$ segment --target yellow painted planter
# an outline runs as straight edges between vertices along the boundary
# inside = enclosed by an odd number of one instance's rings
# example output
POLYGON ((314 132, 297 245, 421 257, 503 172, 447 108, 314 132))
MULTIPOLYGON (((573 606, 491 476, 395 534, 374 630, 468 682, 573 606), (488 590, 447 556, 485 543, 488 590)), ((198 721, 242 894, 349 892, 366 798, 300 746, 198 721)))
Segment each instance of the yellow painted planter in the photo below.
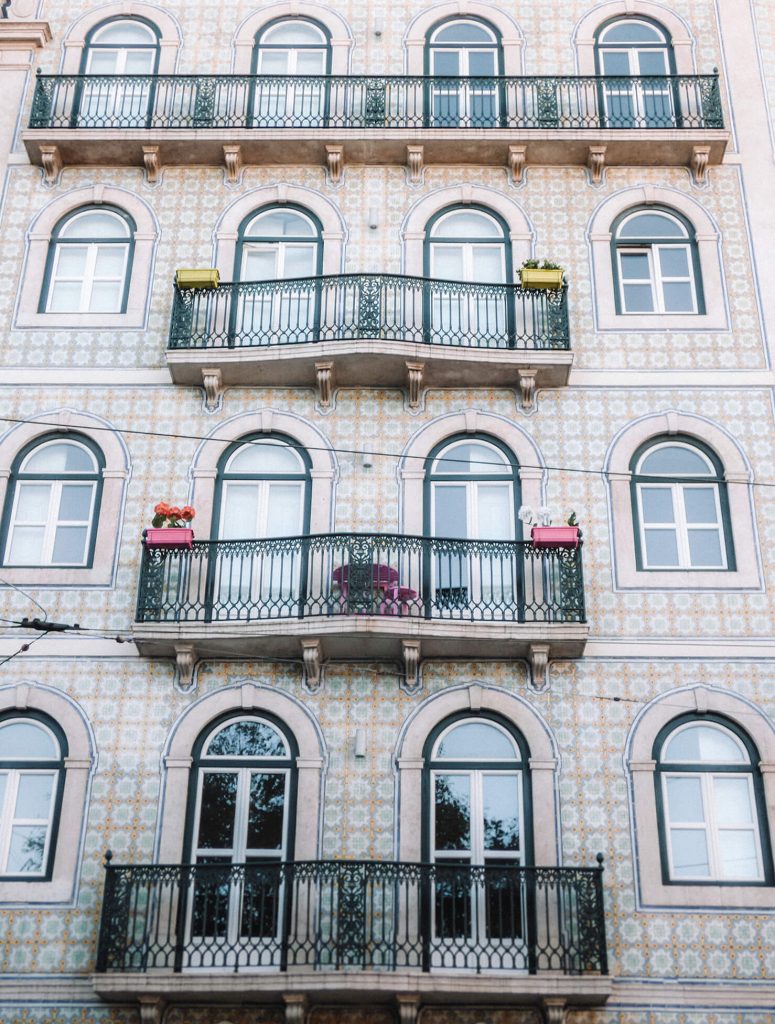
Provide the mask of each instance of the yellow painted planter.
POLYGON ((524 268, 520 271, 522 288, 558 289, 563 287, 563 271, 551 269, 536 269, 524 268))
POLYGON ((212 268, 206 268, 204 269, 178 269, 176 272, 176 283, 179 288, 215 288, 219 287, 219 270, 212 268))

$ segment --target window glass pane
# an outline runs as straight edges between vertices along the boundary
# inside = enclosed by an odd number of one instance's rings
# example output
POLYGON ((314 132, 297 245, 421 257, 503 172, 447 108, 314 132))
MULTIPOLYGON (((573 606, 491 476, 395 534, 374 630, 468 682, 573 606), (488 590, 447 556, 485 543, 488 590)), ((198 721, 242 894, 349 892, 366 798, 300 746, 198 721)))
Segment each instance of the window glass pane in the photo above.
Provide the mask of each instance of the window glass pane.
POLYGON ((467 722, 453 728, 443 737, 434 757, 454 760, 469 759, 481 760, 504 759, 518 759, 519 755, 512 740, 501 730, 490 724, 482 722, 467 722))
POLYGON ((673 867, 672 877, 708 877, 710 873, 706 835, 703 829, 670 829, 673 867))
POLYGON ((484 834, 484 849, 489 850, 508 850, 515 851, 520 850, 519 791, 517 776, 507 776, 485 775, 482 780, 483 790, 484 834))
POLYGON ((679 562, 676 531, 668 529, 647 529, 644 531, 646 550, 646 564, 650 567, 664 566, 669 567, 677 567, 679 562))
POLYGON ((108 238, 127 237, 129 233, 128 225, 124 218, 106 211, 90 211, 73 216, 63 227, 60 233, 60 237, 75 238, 108 238))
POLYGON ((718 838, 722 877, 754 879, 760 877, 755 835, 752 830, 724 830, 719 833, 718 838))
POLYGON ((325 37, 322 31, 304 20, 297 19, 284 22, 270 29, 261 36, 260 44, 299 46, 299 45, 319 45, 325 42, 325 37))
POLYGON ((54 442, 37 447, 25 460, 21 469, 26 473, 36 473, 57 474, 62 472, 85 473, 97 473, 97 466, 95 458, 87 448, 77 444, 66 442, 54 442))
POLYGON ((495 448, 488 445, 473 442, 456 444, 445 450, 439 458, 433 469, 434 473, 448 474, 461 473, 479 475, 495 472, 511 472, 511 467, 502 452, 495 448))
POLYGON ((688 538, 691 566, 696 567, 721 567, 723 563, 720 534, 718 530, 703 530, 689 529, 688 538))
POLYGON ((688 278, 690 275, 688 249, 684 248, 666 247, 659 247, 657 250, 659 257, 662 275, 665 277, 673 277, 688 278))
POLYGON ((608 43, 664 43, 664 38, 655 28, 645 23, 632 20, 625 19, 612 25, 601 35, 601 39, 608 43))
POLYGON ((278 474, 297 475, 304 472, 304 465, 299 455, 291 448, 278 441, 270 442, 255 441, 248 444, 241 448, 230 458, 225 471, 229 473, 248 473, 257 475, 278 474))
POLYGON ((273 280, 278 279, 279 249, 259 249, 246 247, 243 252, 243 261, 241 279, 247 281, 258 281, 273 280))
POLYGON ((432 38, 434 43, 492 43, 494 39, 493 33, 487 30, 484 26, 469 22, 455 22, 439 28, 432 38))
POLYGON ((8 856, 7 869, 7 874, 19 874, 40 873, 42 869, 47 830, 47 826, 17 826, 12 829, 10 847, 8 856))
POLYGON ((81 296, 81 283, 71 283, 55 282, 50 288, 49 295, 48 310, 54 312, 79 312, 81 296))
POLYGON ((245 232, 246 236, 268 237, 272 238, 294 236, 313 236, 317 234, 310 221, 305 217, 296 211, 275 209, 259 215, 249 224, 245 232))
POLYGON ((738 742, 730 733, 717 727, 696 724, 682 729, 669 739, 663 753, 662 760, 672 762, 684 761, 689 762, 728 763, 749 763, 748 757, 738 742))
POLYGON ((59 526, 56 530, 52 559, 53 564, 82 564, 86 559, 86 546, 88 534, 88 526, 59 526))
POLYGON ((442 775, 435 778, 435 850, 470 850, 470 777, 461 775, 442 775))
POLYGON ((620 225, 617 234, 618 238, 636 238, 641 239, 675 237, 686 237, 687 233, 685 228, 676 220, 663 214, 652 212, 642 212, 634 215, 620 225))
POLYGON ((220 729, 207 745, 206 756, 272 757, 285 757, 289 754, 284 741, 279 732, 264 722, 246 720, 233 722, 220 729))
POLYGON ((663 299, 665 311, 677 313, 694 312, 694 295, 692 286, 690 282, 663 282, 663 299))
POLYGON ((431 233, 433 237, 450 237, 468 240, 472 239, 492 237, 503 238, 503 230, 493 218, 481 212, 473 210, 459 210, 451 213, 439 219, 434 225, 431 233))
MULTIPOLYGON (((260 74, 272 74, 285 75, 289 73, 290 55, 288 51, 280 50, 262 49, 260 52, 258 70, 260 74)), ((278 84, 267 87, 274 93, 275 89, 282 95, 284 95, 285 85, 278 84)))
POLYGON ((432 248, 431 257, 432 275, 438 279, 447 280, 463 280, 465 276, 464 259, 464 251, 463 246, 451 245, 434 245, 432 248))
MULTIPOLYGON (((438 77, 456 77, 460 75, 460 56, 458 52, 454 50, 438 50, 433 53, 433 74, 438 77)), ((441 108, 443 113, 450 114, 450 109, 445 103, 441 108)), ((455 96, 457 96, 457 91, 455 88, 455 96)))
MULTIPOLYGON (((4 805, 6 793, 8 777, 7 773, 0 773, 0 815, 2 815, 4 810, 4 805)), ((1 752, 0 756, 2 756, 1 752)))
POLYGON ((58 517, 60 521, 77 522, 89 521, 91 502, 94 485, 90 484, 83 485, 63 484, 61 491, 61 497, 58 517))
POLYGON ((150 43, 156 43, 156 37, 149 27, 139 22, 127 21, 113 22, 97 31, 92 38, 92 43, 120 45, 142 45, 150 43))
MULTIPOLYGON (((662 76, 668 74, 667 61, 667 57, 665 52, 660 50, 642 51, 638 54, 639 74, 643 76, 662 76)), ((662 110, 669 110, 669 101, 666 97, 662 110)), ((654 89, 653 85, 649 84, 649 89, 654 89)))
POLYGON ((59 245, 55 267, 55 275, 57 279, 72 278, 80 280, 85 276, 85 267, 88 249, 84 246, 59 245))
POLYGON ((715 472, 710 463, 697 450, 684 446, 668 445, 652 449, 641 461, 638 472, 644 475, 656 475, 679 476, 693 475, 714 476, 715 472))
MULTIPOLYGON (((296 73, 308 75, 321 75, 325 73, 326 65, 326 55, 325 51, 300 50, 297 54, 297 62, 296 73)), ((316 92, 314 88, 307 86, 303 94, 305 98, 317 98, 321 96, 320 91, 316 92)))
POLYGON ((672 491, 668 488, 659 488, 640 486, 640 492, 644 523, 651 524, 663 523, 672 525, 675 521, 672 491))
POLYGON ((226 539, 247 538, 255 535, 257 528, 259 492, 259 484, 229 483, 225 489, 220 535, 226 539))
POLYGON ((647 253, 631 252, 620 252, 620 264, 622 279, 625 281, 647 281, 651 280, 650 263, 647 253))
POLYGON ((682 488, 687 524, 705 524, 717 522, 716 487, 697 487, 693 486, 682 488))
MULTIPOLYGON (((302 505, 304 489, 302 483, 288 484, 271 483, 269 487, 269 495, 265 533, 267 537, 281 537, 296 533, 301 529, 302 505)), ((290 565, 291 558, 289 554, 284 564, 290 565)), ((278 558, 276 566, 279 570, 280 563, 278 558)))
MULTIPOLYGON (((153 72, 156 56, 154 51, 129 50, 126 55, 125 62, 125 75, 147 75, 153 72)), ((126 87, 125 94, 125 101, 128 106, 133 106, 135 111, 142 109, 148 95, 146 83, 137 83, 126 87)))
POLYGON ((16 565, 41 565, 43 561, 43 549, 44 527, 20 527, 14 527, 8 558, 9 562, 16 565))
POLYGON ((496 56, 494 52, 481 50, 481 51, 472 50, 468 55, 469 71, 470 76, 490 77, 496 75, 496 56))
POLYGON ((238 778, 236 773, 223 773, 205 772, 202 785, 199 831, 197 844, 199 848, 229 848, 233 846, 234 838, 234 824, 238 778))
POLYGON ((466 489, 462 486, 444 486, 435 488, 434 537, 464 538, 468 535, 466 489))
POLYGON ((18 497, 15 518, 15 523, 43 524, 47 521, 49 512, 52 485, 44 483, 37 484, 27 483, 19 483, 18 488, 18 497))
MULTIPOLYGON (((509 484, 478 484, 477 489, 478 507, 477 511, 478 527, 477 533, 480 538, 496 540, 513 540, 512 511, 512 490, 509 484)), ((497 565, 497 556, 493 556, 493 564, 497 565)), ((504 571, 509 571, 504 564, 504 571)))
POLYGON ((123 282, 93 282, 89 307, 89 312, 120 312, 123 298, 123 282))
POLYGON ((14 816, 18 819, 48 820, 52 795, 54 776, 49 774, 21 774, 19 780, 15 812, 14 816))
POLYGON ((705 819, 702 796, 701 780, 697 777, 670 777, 666 780, 669 816, 669 821, 684 824, 703 823, 705 819))
POLYGON ((95 268, 95 278, 123 279, 126 251, 125 246, 98 246, 95 268))
MULTIPOLYGON (((117 51, 107 50, 95 50, 89 51, 88 65, 88 69, 87 73, 93 75, 100 75, 115 74, 117 69, 118 57, 117 51)), ((103 83, 90 85, 89 91, 95 98, 99 95, 97 102, 105 102, 102 92, 103 83)))
POLYGON ((654 308, 652 289, 650 285, 625 285, 623 290, 624 294, 624 308, 626 313, 638 313, 653 312, 654 308))
POLYGON ((713 778, 716 816, 719 826, 725 826, 744 825, 753 824, 753 810, 751 800, 751 791, 748 779, 731 776, 713 778))
POLYGON ((250 787, 247 846, 250 849, 281 849, 283 838, 285 775, 276 773, 269 774, 251 773, 250 787))
POLYGON ((57 759, 60 755, 59 748, 49 733, 37 725, 30 722, 13 721, 0 724, 0 759, 15 759, 36 758, 57 759))
POLYGON ((284 277, 289 278, 310 277, 316 272, 316 246, 305 246, 286 246, 284 256, 284 277))
POLYGON ((472 246, 472 272, 471 279, 476 282, 491 283, 499 283, 504 281, 504 254, 502 246, 472 246))

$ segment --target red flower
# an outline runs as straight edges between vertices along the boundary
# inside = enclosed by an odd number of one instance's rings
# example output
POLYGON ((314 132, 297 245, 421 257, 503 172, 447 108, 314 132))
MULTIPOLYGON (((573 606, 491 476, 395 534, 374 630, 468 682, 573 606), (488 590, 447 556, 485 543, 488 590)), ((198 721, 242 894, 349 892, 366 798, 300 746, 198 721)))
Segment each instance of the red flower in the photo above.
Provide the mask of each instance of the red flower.
POLYGON ((163 502, 159 502, 154 508, 155 515, 160 515, 165 516, 169 515, 170 511, 170 506, 163 502))
POLYGON ((185 506, 181 511, 181 518, 185 521, 190 522, 195 516, 195 511, 193 507, 189 506, 185 506))

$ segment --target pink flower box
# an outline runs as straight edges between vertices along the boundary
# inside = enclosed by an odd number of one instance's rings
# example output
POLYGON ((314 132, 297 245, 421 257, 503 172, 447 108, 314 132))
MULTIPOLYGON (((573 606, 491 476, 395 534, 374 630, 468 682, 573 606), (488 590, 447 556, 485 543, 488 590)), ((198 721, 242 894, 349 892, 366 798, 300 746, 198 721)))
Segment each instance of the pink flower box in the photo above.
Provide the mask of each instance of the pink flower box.
POLYGON ((147 528, 145 532, 145 543, 147 547, 171 549, 175 550, 192 549, 194 537, 193 529, 185 527, 163 527, 161 528, 147 528))
POLYGON ((580 535, 580 529, 576 526, 545 526, 541 527, 533 527, 531 531, 531 538, 535 548, 578 547, 580 535))

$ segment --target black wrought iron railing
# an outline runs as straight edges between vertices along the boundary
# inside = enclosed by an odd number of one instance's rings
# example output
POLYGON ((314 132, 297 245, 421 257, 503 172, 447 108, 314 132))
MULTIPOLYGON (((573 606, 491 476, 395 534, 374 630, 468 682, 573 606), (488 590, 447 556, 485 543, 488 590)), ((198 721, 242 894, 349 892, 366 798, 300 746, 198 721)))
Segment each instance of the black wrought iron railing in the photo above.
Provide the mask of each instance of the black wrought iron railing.
POLYGON ((434 128, 583 129, 707 129, 724 128, 718 74, 707 75, 639 76, 425 77, 417 76, 127 75, 37 75, 30 119, 30 128, 167 129, 237 128, 396 129, 434 128))
POLYGON ((137 610, 137 622, 239 622, 357 615, 390 616, 482 622, 515 622, 568 623, 585 621, 581 548, 537 548, 529 541, 465 540, 396 535, 340 533, 263 539, 195 541, 190 551, 143 546, 137 610))
POLYGON ((478 284, 383 274, 348 274, 298 279, 226 283, 212 289, 174 289, 169 349, 266 347, 363 338, 470 348, 568 349, 570 345, 566 289, 526 289, 514 284, 478 284))
POLYGON ((285 969, 303 967, 324 971, 363 969, 369 971, 456 969, 475 971, 559 972, 564 974, 607 973, 601 858, 597 868, 437 865, 387 862, 329 861, 272 863, 122 866, 107 866, 97 961, 97 972, 285 969))

